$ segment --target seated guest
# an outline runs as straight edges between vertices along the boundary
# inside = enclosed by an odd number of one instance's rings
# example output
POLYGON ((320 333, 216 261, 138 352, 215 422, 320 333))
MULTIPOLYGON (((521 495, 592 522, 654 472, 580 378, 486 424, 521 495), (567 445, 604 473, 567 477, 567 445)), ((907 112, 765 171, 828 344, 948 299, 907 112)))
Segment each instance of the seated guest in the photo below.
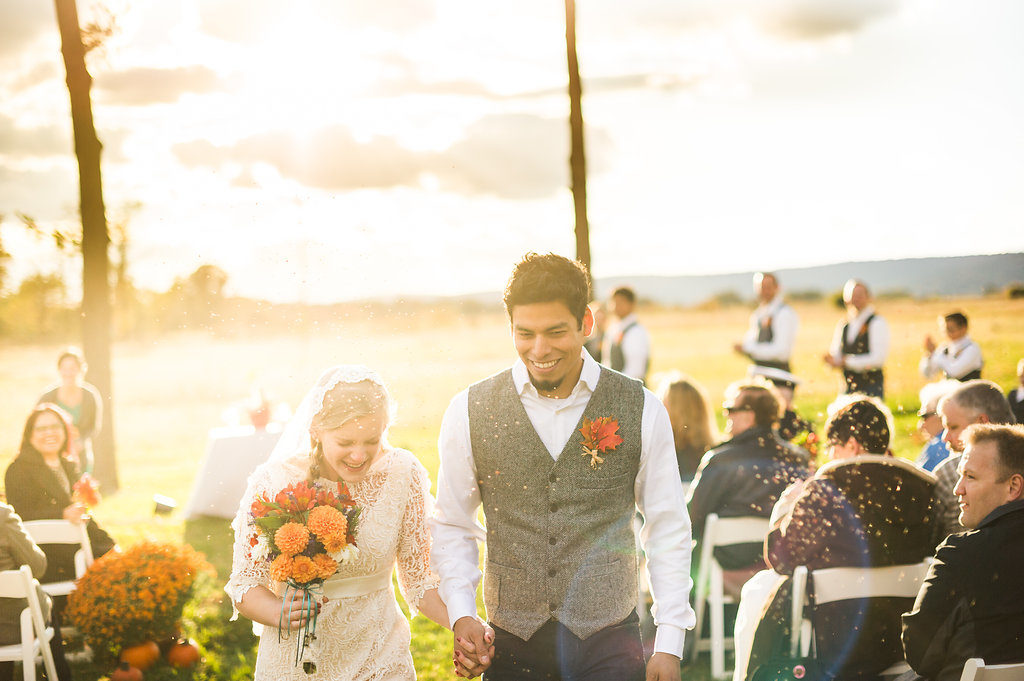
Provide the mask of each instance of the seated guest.
MULTIPOLYGON (((86 522, 93 553, 98 557, 114 547, 114 541, 86 513, 86 507, 72 499, 72 487, 79 477, 77 465, 67 458, 69 443, 70 422, 66 414, 56 405, 44 403, 35 407, 27 419, 19 452, 7 469, 5 475, 5 489, 9 502, 23 520, 64 519, 79 523, 86 522)), ((74 561, 75 546, 70 545, 43 545, 47 558, 47 570, 40 581, 45 583, 75 578, 74 561)))
POLYGON ((1007 394, 1007 399, 1018 423, 1024 423, 1024 357, 1018 361, 1017 368, 1018 386, 1009 390, 1007 394))
POLYGON ((907 662, 919 676, 908 675, 900 678, 921 678, 930 681, 957 681, 968 658, 982 658, 988 664, 1024 662, 1024 580, 1020 579, 1024 556, 1024 426, 972 425, 963 434, 965 445, 956 492, 960 502, 960 523, 971 531, 948 537, 939 549, 911 612, 903 616, 903 640, 907 662))
POLYGON ((946 459, 951 453, 946 442, 942 439, 943 431, 941 418, 938 412, 938 403, 940 399, 960 386, 960 382, 950 379, 942 381, 926 384, 919 392, 920 403, 918 428, 928 439, 915 463, 926 470, 931 471, 940 463, 946 459))
POLYGON ((680 475, 684 483, 692 481, 703 455, 717 443, 720 438, 716 422, 703 387, 690 377, 676 373, 668 377, 662 384, 659 390, 659 396, 669 415, 672 428, 680 475))
POLYGON ((956 312, 945 315, 940 321, 948 341, 938 347, 930 335, 926 336, 924 342, 925 355, 922 359, 919 366, 921 374, 930 379, 941 372, 947 378, 963 381, 980 379, 983 362, 980 347, 968 335, 968 319, 963 313, 956 312))
MULTIPOLYGON (((889 450, 893 425, 891 412, 877 399, 851 394, 833 403, 825 429, 826 452, 830 460, 811 477, 788 488, 772 513, 771 530, 765 542, 765 555, 772 569, 780 575, 791 575, 798 565, 814 569, 837 567, 873 567, 919 563, 931 553, 930 501, 935 477, 908 462, 892 456, 889 450)), ((873 679, 903 656, 900 641, 900 616, 911 604, 910 599, 852 599, 816 606, 813 615, 817 659, 831 679, 873 679)), ((789 594, 788 579, 776 582, 766 613, 757 626, 747 674, 766 658, 788 648, 789 594)), ((745 588, 743 600, 751 596, 745 588)))
MULTIPOLYGON (((28 565, 37 580, 44 574, 47 562, 45 555, 27 533, 19 517, 11 506, 0 502, 0 570, 16 570, 23 565, 28 565)), ((27 606, 27 599, 0 598, 0 645, 21 643, 21 630, 20 619, 21 613, 27 606)), ((53 618, 54 637, 49 641, 59 681, 68 681, 71 677, 70 670, 64 656, 59 619, 53 618)), ((41 588, 36 590, 43 613, 44 621, 50 621, 51 600, 41 588)), ((14 677, 14 663, 10 661, 0 662, 0 681, 12 681, 14 677)))
POLYGON ((939 401, 938 408, 944 430, 943 440, 948 444, 953 454, 934 468, 937 480, 933 502, 935 545, 941 543, 948 535, 962 531, 964 527, 958 522, 959 510, 954 489, 959 473, 960 454, 963 450, 961 435, 967 426, 977 423, 1012 424, 1016 422, 1000 387, 990 381, 977 379, 962 384, 939 401))
POLYGON ((792 442, 797 436, 813 431, 813 425, 797 413, 793 406, 793 401, 796 387, 800 381, 794 374, 781 369, 752 365, 748 371, 748 376, 762 376, 773 384, 781 401, 783 411, 776 428, 777 432, 784 440, 792 442))
MULTIPOLYGON (((727 390, 725 403, 727 440, 704 456, 690 489, 687 502, 693 538, 700 542, 707 516, 714 512, 720 517, 758 516, 767 518, 783 490, 795 481, 809 475, 807 453, 780 438, 773 429, 781 413, 779 397, 773 387, 766 382, 749 381, 734 384, 727 390)), ((751 544, 716 548, 715 557, 726 571, 727 590, 735 594, 748 577, 764 566, 760 544, 751 544)))

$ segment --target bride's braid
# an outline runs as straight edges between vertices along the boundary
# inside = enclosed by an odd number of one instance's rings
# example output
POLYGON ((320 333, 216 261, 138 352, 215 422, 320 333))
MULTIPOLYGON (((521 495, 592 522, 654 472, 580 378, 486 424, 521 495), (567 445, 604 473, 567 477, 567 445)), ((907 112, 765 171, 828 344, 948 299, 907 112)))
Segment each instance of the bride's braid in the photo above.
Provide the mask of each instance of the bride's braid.
POLYGON ((313 444, 310 454, 310 461, 308 481, 311 484, 321 477, 320 462, 322 455, 322 443, 317 439, 314 446, 313 444))

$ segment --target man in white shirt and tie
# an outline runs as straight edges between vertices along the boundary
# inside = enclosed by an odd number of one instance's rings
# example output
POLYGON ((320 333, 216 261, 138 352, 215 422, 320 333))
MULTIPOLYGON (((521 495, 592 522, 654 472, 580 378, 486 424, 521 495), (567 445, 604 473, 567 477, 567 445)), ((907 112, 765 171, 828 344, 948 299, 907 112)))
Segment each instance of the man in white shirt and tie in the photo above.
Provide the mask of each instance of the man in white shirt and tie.
POLYGON ((941 372, 946 377, 964 382, 980 378, 983 361, 980 347, 968 335, 968 319, 962 312, 953 312, 941 318, 940 323, 944 328, 948 342, 938 347, 930 334, 926 336, 924 342, 925 355, 922 359, 919 367, 922 375, 929 379, 941 372))
POLYGON ((748 330, 740 342, 734 344, 734 351, 748 357, 755 365, 783 370, 787 372, 791 371, 790 361, 798 325, 798 318, 794 310, 783 300, 777 275, 767 272, 757 272, 753 278, 754 293, 760 303, 751 316, 748 330))
POLYGON ((599 366, 582 347, 592 328, 589 275, 580 264, 559 256, 530 254, 515 266, 504 296, 517 357, 512 367, 469 387, 454 397, 443 418, 439 439, 438 497, 432 527, 432 565, 441 578, 440 591, 453 626, 456 667, 461 675, 473 676, 491 664, 484 677, 489 681, 582 679, 600 681, 677 681, 685 631, 696 623, 688 601, 691 537, 668 415, 658 399, 639 382, 599 366), (651 658, 645 666, 637 616, 638 572, 632 519, 637 508, 645 518, 639 541, 646 554, 657 629, 651 658), (494 630, 494 656, 490 659, 486 625, 477 615, 475 596, 480 579, 478 544, 486 540, 483 590, 488 619, 494 630), (483 506, 486 531, 477 522, 477 512, 483 506))
POLYGON ((884 378, 883 367, 889 351, 890 333, 886 320, 876 312, 871 302, 871 295, 865 283, 857 279, 849 279, 844 286, 843 297, 847 310, 847 318, 837 325, 828 354, 824 355, 824 361, 832 367, 842 370, 845 383, 844 394, 861 393, 884 400, 884 378))

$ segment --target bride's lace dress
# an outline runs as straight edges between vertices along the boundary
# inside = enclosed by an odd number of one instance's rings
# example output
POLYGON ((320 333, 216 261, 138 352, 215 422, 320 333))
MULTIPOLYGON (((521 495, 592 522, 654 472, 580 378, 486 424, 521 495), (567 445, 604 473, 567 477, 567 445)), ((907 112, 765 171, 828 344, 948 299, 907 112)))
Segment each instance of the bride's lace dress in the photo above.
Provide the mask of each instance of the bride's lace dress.
MULTIPOLYGON (((279 643, 276 627, 265 627, 260 641, 255 673, 256 681, 292 680, 297 681, 408 681, 416 678, 410 651, 410 626, 396 602, 390 578, 387 586, 361 596, 331 598, 321 607, 311 654, 318 670, 312 675, 295 666, 295 632, 279 643)), ((437 578, 429 571, 429 517, 431 501, 427 472, 410 451, 394 449, 385 451, 362 482, 348 485, 350 494, 362 510, 356 534, 359 558, 341 567, 334 579, 389 574, 397 564, 399 587, 412 613, 426 591, 437 586, 437 578)), ((263 585, 280 594, 283 587, 269 579, 269 563, 254 561, 249 551, 249 539, 255 531, 244 502, 235 524, 236 532, 232 574, 225 589, 236 603, 252 586, 263 585)), ((314 484, 325 489, 336 489, 336 484, 321 478, 314 484)), ((302 480, 294 469, 292 483, 302 480)))

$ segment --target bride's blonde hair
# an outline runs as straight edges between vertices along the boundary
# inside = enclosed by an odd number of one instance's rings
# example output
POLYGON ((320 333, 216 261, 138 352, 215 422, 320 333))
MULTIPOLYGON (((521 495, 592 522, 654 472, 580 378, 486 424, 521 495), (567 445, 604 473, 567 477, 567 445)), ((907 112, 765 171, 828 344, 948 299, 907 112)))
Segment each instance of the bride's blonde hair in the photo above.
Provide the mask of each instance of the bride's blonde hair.
POLYGON ((377 382, 368 379, 356 382, 339 382, 324 395, 322 407, 314 416, 310 425, 310 466, 309 477, 311 482, 320 477, 320 464, 322 457, 322 445, 312 431, 327 431, 337 429, 354 420, 368 416, 383 415, 385 419, 385 436, 394 414, 394 406, 385 387, 377 382))

